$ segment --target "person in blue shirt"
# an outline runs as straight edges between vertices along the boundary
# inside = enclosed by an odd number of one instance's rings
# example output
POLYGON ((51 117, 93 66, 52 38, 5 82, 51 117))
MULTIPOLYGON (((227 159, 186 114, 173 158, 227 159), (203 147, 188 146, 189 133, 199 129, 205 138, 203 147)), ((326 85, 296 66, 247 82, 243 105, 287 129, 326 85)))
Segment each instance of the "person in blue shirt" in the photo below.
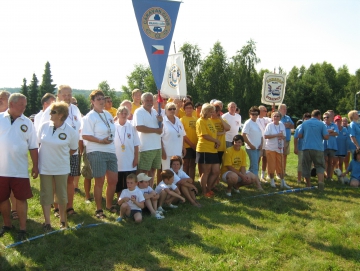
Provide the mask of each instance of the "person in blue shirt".
POLYGON ((350 125, 350 136, 351 140, 355 145, 357 149, 360 147, 360 127, 358 123, 359 116, 357 110, 353 110, 348 113, 348 116, 351 122, 350 125))
POLYGON ((325 177, 326 177, 328 181, 332 181, 333 169, 334 169, 333 165, 333 161, 335 156, 335 152, 337 151, 337 143, 336 138, 338 135, 338 126, 331 122, 331 117, 329 112, 325 112, 323 115, 323 121, 329 134, 329 139, 327 140, 323 140, 324 150, 325 163, 326 173, 325 177))
POLYGON ((338 131, 338 136, 336 137, 337 147, 338 148, 336 152, 335 151, 334 164, 335 168, 339 168, 343 172, 343 168, 344 160, 348 152, 348 148, 350 140, 350 135, 347 129, 347 128, 342 126, 342 118, 340 115, 336 115, 338 116, 335 116, 334 121, 338 128, 339 132, 338 131))
POLYGON ((296 128, 294 135, 294 152, 297 156, 298 154, 298 177, 297 181, 299 185, 301 183, 302 175, 302 171, 303 149, 302 144, 303 146, 303 140, 302 138, 298 138, 298 135, 301 128, 303 122, 310 119, 311 118, 311 114, 309 113, 305 113, 302 120, 298 120, 296 124, 297 127, 296 128))
POLYGON ((359 187, 360 183, 360 149, 358 148, 354 151, 353 156, 353 160, 351 161, 349 166, 347 170, 342 175, 342 177, 346 176, 351 171, 350 186, 355 187, 359 187))
POLYGON ((325 168, 323 140, 327 140, 329 138, 329 134, 324 124, 321 120, 321 114, 320 110, 313 110, 311 114, 311 119, 303 123, 299 131, 298 137, 303 139, 303 150, 302 173, 305 179, 308 187, 312 186, 311 185, 310 181, 312 162, 316 169, 318 180, 318 185, 320 190, 324 190, 324 174, 325 168))
POLYGON ((291 129, 295 128, 294 127, 294 124, 291 118, 287 115, 286 116, 287 111, 287 107, 286 104, 280 104, 278 108, 279 112, 281 113, 282 117, 280 121, 281 122, 283 123, 286 129, 286 138, 284 146, 284 170, 285 176, 287 176, 286 171, 287 157, 290 153, 290 149, 291 133, 291 129))

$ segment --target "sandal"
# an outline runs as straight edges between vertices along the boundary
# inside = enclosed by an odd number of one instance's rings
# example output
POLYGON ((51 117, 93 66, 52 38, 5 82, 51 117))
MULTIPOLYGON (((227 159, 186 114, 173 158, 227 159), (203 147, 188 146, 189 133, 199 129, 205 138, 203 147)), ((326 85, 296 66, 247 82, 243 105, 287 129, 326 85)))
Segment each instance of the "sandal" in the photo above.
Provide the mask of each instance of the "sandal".
POLYGON ((50 224, 47 224, 43 223, 43 229, 45 232, 49 232, 53 230, 53 229, 50 224))
POLYGON ((117 210, 115 206, 110 207, 112 208, 107 208, 105 209, 111 213, 117 213, 117 210))
POLYGON ((12 230, 16 229, 15 228, 12 224, 9 228, 8 226, 3 226, 0 231, 0 237, 3 237, 4 234, 11 231, 12 230))
POLYGON ((96 218, 101 219, 107 218, 106 217, 106 215, 104 214, 102 209, 98 209, 100 210, 96 210, 95 214, 96 218))
POLYGON ((55 217, 59 218, 60 217, 59 210, 58 208, 55 208, 53 212, 55 217))
POLYGON ((66 211, 68 216, 72 215, 76 215, 78 213, 76 212, 75 212, 73 208, 68 208, 66 211))
POLYGON ((66 229, 67 228, 65 222, 60 222, 60 229, 66 229))
POLYGON ((19 218, 16 210, 12 211, 11 210, 11 215, 13 220, 18 220, 19 218))

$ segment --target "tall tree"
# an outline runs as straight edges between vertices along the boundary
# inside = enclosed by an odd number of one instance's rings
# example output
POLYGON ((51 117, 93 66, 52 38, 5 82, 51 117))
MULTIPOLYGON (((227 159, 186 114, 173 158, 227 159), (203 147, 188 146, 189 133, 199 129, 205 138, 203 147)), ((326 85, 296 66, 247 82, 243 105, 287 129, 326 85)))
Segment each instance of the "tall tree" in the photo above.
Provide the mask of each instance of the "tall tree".
POLYGON ((186 76, 187 90, 187 94, 192 96, 194 101, 200 100, 199 99, 199 98, 195 83, 197 75, 198 75, 202 62, 201 57, 201 52, 198 46, 199 45, 193 45, 189 43, 184 43, 181 47, 179 51, 183 53, 184 55, 184 61, 186 76))
POLYGON ((38 80, 34 72, 29 88, 29 95, 28 99, 29 115, 34 114, 38 112, 39 109, 40 111, 41 106, 38 106, 38 95, 39 89, 38 84, 38 80))
POLYGON ((98 88, 99 89, 103 91, 105 96, 110 96, 113 102, 113 106, 116 107, 118 107, 120 103, 120 99, 116 94, 116 93, 115 89, 110 87, 107 81, 101 81, 103 82, 99 83, 98 88))
MULTIPOLYGON (((20 93, 27 97, 28 102, 29 100, 29 87, 27 85, 27 81, 25 77, 23 80, 23 85, 21 87, 20 93)), ((24 115, 29 116, 31 115, 30 112, 29 104, 28 104, 25 110, 24 115)))
POLYGON ((89 99, 88 99, 83 95, 79 94, 75 94, 74 96, 76 99, 78 104, 77 105, 80 111, 83 115, 86 115, 90 110, 90 104, 89 99))
POLYGON ((52 84, 52 82, 53 82, 51 73, 50 64, 49 62, 46 62, 45 67, 44 73, 42 77, 42 82, 40 86, 39 85, 38 100, 37 102, 39 107, 41 107, 41 100, 43 96, 47 93, 57 94, 56 93, 56 84, 52 84))

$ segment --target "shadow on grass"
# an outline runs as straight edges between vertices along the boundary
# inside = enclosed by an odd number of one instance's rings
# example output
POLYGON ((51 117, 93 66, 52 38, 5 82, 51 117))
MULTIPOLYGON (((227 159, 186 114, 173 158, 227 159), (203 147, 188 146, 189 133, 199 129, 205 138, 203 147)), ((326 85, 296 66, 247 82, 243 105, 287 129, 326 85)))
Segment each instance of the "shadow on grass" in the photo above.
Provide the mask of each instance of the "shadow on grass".
POLYGON ((359 263, 360 261, 360 250, 358 249, 350 249, 341 245, 326 245, 322 243, 312 242, 307 243, 312 246, 314 248, 320 251, 323 251, 336 254, 336 255, 340 256, 345 259, 348 260, 354 261, 355 263, 359 263))

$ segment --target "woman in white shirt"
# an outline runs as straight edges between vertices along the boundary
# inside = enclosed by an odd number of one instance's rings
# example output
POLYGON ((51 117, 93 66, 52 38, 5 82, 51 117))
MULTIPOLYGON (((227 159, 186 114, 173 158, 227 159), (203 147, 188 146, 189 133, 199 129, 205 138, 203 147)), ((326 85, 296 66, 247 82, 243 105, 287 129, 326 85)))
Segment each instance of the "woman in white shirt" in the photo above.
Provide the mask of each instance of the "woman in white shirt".
POLYGON ((287 188, 287 189, 291 188, 286 183, 284 179, 284 160, 283 156, 284 150, 284 141, 286 137, 286 132, 284 124, 280 122, 281 118, 281 112, 272 112, 272 118, 273 122, 269 123, 266 127, 264 133, 265 143, 265 147, 267 159, 268 167, 268 173, 270 177, 271 181, 271 186, 275 188, 276 187, 274 179, 274 175, 275 171, 280 175, 281 181, 281 188, 287 188))
POLYGON ((94 193, 96 208, 95 216, 100 219, 101 219, 106 217, 102 209, 102 192, 105 179, 105 174, 108 183, 106 193, 106 209, 112 213, 117 212, 115 206, 112 206, 112 203, 116 187, 118 174, 118 169, 117 160, 114 142, 115 131, 115 127, 112 115, 104 109, 105 104, 104 93, 100 90, 94 90, 90 95, 91 102, 94 108, 87 114, 83 124, 82 135, 83 139, 87 140, 86 149, 87 158, 89 160, 93 176, 95 180, 94 193))
POLYGON ((127 176, 132 173, 136 173, 138 161, 138 155, 140 142, 138 134, 132 124, 128 121, 128 117, 131 111, 125 106, 120 106, 117 110, 117 121, 115 124, 115 134, 114 141, 116 153, 118 169, 118 179, 115 192, 117 193, 119 197, 122 190, 127 188, 126 181, 127 176))
POLYGON ((52 230, 50 219, 50 215, 51 205, 54 200, 54 191, 55 193, 55 201, 59 204, 60 228, 66 228, 65 208, 68 201, 67 188, 67 181, 70 170, 70 156, 74 154, 78 148, 78 144, 79 136, 78 132, 65 122, 69 114, 68 105, 64 102, 55 102, 50 107, 50 121, 43 123, 40 127, 38 133, 38 141, 40 145, 39 152, 40 191, 40 201, 43 210, 45 221, 43 225, 44 232, 52 230))

